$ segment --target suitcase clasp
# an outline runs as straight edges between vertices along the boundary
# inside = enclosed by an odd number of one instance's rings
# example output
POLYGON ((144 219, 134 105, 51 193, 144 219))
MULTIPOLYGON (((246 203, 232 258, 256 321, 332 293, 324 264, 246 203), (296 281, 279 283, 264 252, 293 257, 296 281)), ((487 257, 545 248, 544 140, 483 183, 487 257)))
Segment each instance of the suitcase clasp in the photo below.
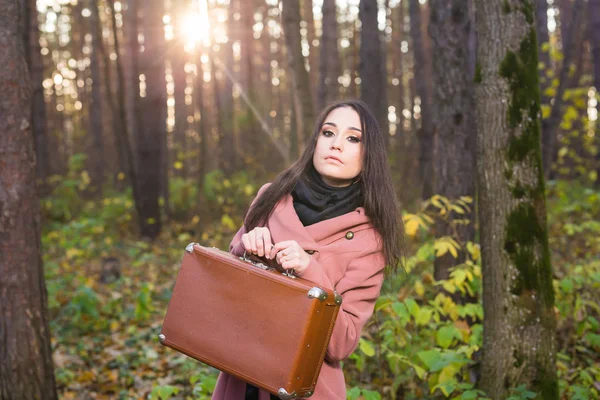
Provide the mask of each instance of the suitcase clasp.
POLYGON ((271 271, 276 269, 274 268, 272 268, 260 262, 258 262, 246 257, 246 252, 244 252, 244 255, 240 257, 239 258, 243 261, 249 262, 250 263, 255 266, 264 270, 266 270, 271 271))

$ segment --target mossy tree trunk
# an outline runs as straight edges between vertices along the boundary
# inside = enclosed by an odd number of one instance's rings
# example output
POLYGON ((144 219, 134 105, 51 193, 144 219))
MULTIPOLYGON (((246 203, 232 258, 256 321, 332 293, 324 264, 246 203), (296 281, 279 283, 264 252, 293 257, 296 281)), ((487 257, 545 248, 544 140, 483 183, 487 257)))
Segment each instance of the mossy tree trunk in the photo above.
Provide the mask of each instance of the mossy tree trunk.
MULTIPOLYGON (((474 150, 476 130, 472 80, 469 75, 468 60, 468 51, 470 19, 467 0, 454 0, 450 2, 439 0, 432 0, 429 30, 432 41, 433 57, 433 83, 435 88, 432 99, 432 111, 434 130, 437 136, 434 142, 434 192, 453 200, 467 195, 474 199, 475 183, 475 173, 474 150)), ((448 253, 435 261, 435 279, 449 279, 449 267, 464 261, 464 254, 457 259, 448 253)), ((458 226, 458 232, 463 242, 473 240, 474 236, 473 224, 458 226)), ((441 237, 451 235, 451 226, 443 220, 436 226, 436 236, 441 237)), ((453 219, 473 218, 468 215, 456 215, 447 217, 449 222, 453 219)))
POLYGON ((47 306, 47 297, 41 253, 39 200, 36 185, 36 164, 31 114, 32 87, 26 59, 27 50, 23 36, 27 27, 26 2, 0 0, 0 61, 2 65, 0 72, 0 156, 0 400, 36 399, 53 400, 57 398, 52 360, 50 335, 47 306))
POLYGON ((476 75, 477 142, 478 202, 482 251, 484 325, 481 387, 494 399, 505 399, 511 389, 523 384, 537 393, 539 399, 551 400, 559 397, 555 364, 555 321, 551 266, 548 245, 544 183, 540 146, 540 105, 537 47, 533 9, 533 0, 478 0, 476 4, 478 45, 478 66, 476 75))

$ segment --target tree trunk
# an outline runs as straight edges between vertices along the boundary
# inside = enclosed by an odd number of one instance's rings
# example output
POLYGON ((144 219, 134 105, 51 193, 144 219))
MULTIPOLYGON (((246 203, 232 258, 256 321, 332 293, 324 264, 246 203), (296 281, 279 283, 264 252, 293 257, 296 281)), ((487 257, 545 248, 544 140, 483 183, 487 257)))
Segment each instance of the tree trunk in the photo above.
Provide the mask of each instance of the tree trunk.
POLYGON ((301 0, 301 16, 306 25, 306 35, 309 51, 308 61, 309 71, 310 92, 313 97, 311 100, 313 104, 317 104, 317 93, 316 86, 318 78, 317 68, 318 64, 317 52, 318 50, 316 45, 315 47, 315 41, 316 37, 314 16, 313 9, 313 0, 301 0))
MULTIPOLYGON (((552 68, 550 57, 550 43, 548 29, 548 20, 547 16, 548 8, 548 0, 535 0, 536 10, 536 28, 538 43, 538 54, 541 67, 540 74, 541 104, 544 105, 550 105, 550 97, 545 93, 548 87, 550 87, 551 79, 546 75, 546 71, 551 70, 552 68)), ((542 124, 542 138, 544 128, 542 124)))
POLYGON ((547 228, 543 170, 540 149, 540 118, 537 46, 532 0, 512 0, 492 2, 485 0, 477 0, 476 7, 478 46, 478 67, 476 76, 477 126, 486 128, 478 130, 477 145, 478 207, 481 233, 484 323, 481 388, 493 399, 505 399, 511 389, 523 384, 544 400, 557 400, 559 395, 556 373, 556 360, 554 298, 547 228))
MULTIPOLYGON (((227 174, 231 174, 239 168, 238 155, 236 151, 239 147, 236 141, 234 129, 233 96, 233 82, 227 74, 223 72, 223 82, 219 105, 219 114, 221 118, 220 125, 222 146, 225 151, 222 155, 224 164, 223 168, 227 174)), ((231 37, 222 47, 226 53, 224 57, 225 65, 231 68, 234 66, 233 41, 231 37)), ((228 32, 232 32, 236 23, 234 20, 234 6, 235 0, 230 0, 230 5, 228 11, 228 32)), ((267 77, 269 88, 271 87, 270 76, 267 77)), ((270 67, 269 59, 267 57, 267 65, 270 67)), ((266 54, 270 54, 269 47, 266 54)), ((264 31, 263 34, 269 36, 264 31)))
POLYGON ((0 103, 0 343, 0 399, 57 399, 52 359, 50 334, 47 307, 47 297, 41 252, 41 241, 40 212, 36 178, 35 146, 31 123, 32 101, 31 93, 32 85, 26 59, 29 50, 23 41, 24 33, 28 26, 25 2, 0 0, 0 63, 0 92, 3 94, 0 103))
MULTIPOLYGON (((433 61, 433 82, 432 113, 434 129, 436 136, 434 143, 434 175, 435 179, 434 192, 453 200, 466 196, 475 197, 475 173, 474 150, 476 131, 472 80, 469 75, 468 62, 468 45, 470 20, 468 10, 468 0, 454 0, 450 2, 442 0, 431 0, 431 16, 429 30, 432 39, 433 61)), ((448 279, 450 275, 450 268, 464 261, 464 254, 460 254, 458 259, 447 253, 435 261, 435 280, 448 279)), ((473 218, 468 213, 447 215, 447 221, 439 222, 436 229, 436 237, 452 235, 450 223, 455 219, 473 218)), ((474 240, 474 229, 472 223, 468 225, 460 225, 457 230, 462 244, 474 240)))
POLYGON ((240 42, 241 57, 240 62, 241 90, 247 94, 248 100, 241 99, 241 105, 240 109, 241 121, 240 129, 241 133, 241 140, 245 145, 243 150, 246 156, 260 156, 263 141, 260 134, 260 125, 252 111, 252 104, 256 103, 257 95, 255 91, 253 54, 254 56, 254 34, 253 30, 255 5, 253 0, 240 0, 240 19, 239 24, 240 28, 237 32, 237 38, 240 42))
POLYGON ((102 187, 104 180, 104 161, 103 124, 102 83, 100 68, 100 60, 99 56, 102 46, 102 29, 98 9, 98 4, 97 0, 92 0, 91 9, 91 25, 92 47, 90 55, 90 68, 92 83, 90 100, 88 109, 89 117, 89 130, 90 140, 88 153, 89 155, 88 161, 90 173, 90 189, 101 197, 102 195, 102 187))
POLYGON ((139 60, 140 74, 144 74, 146 86, 145 96, 140 98, 140 109, 143 116, 140 120, 140 140, 137 145, 138 151, 137 162, 137 173, 139 195, 135 202, 138 203, 140 230, 141 235, 153 239, 157 237, 161 230, 161 222, 159 200, 163 183, 164 161, 166 148, 165 141, 166 136, 165 127, 166 104, 165 93, 165 76, 163 58, 163 6, 162 0, 154 0, 145 4, 142 26, 144 34, 144 50, 140 55, 139 60))
POLYGON ((35 146, 37 173, 37 178, 41 180, 41 184, 42 196, 45 192, 45 182, 50 173, 48 134, 46 123, 46 108, 44 98, 43 85, 42 87, 44 69, 43 60, 40 52, 41 48, 39 40, 40 38, 38 18, 38 13, 36 5, 36 0, 27 0, 26 10, 28 27, 26 31, 26 35, 25 46, 28 51, 27 58, 32 85, 32 128, 35 141, 35 146))
POLYGON ((298 155, 303 151, 307 138, 310 137, 312 127, 315 121, 315 116, 310 89, 310 83, 309 76, 304 64, 304 58, 302 54, 300 28, 300 12, 299 3, 294 1, 283 2, 282 13, 282 22, 287 49, 289 68, 293 84, 294 104, 294 110, 296 114, 296 123, 298 147, 298 155))
MULTIPOLYGON (((115 111, 113 118, 117 120, 118 131, 115 132, 116 138, 116 142, 125 160, 124 164, 133 189, 134 197, 139 196, 137 189, 133 184, 136 180, 135 160, 134 156, 131 136, 129 132, 129 126, 127 120, 126 81, 122 59, 123 59, 121 52, 115 13, 114 0, 107 0, 107 5, 110 9, 111 15, 112 30, 115 49, 117 56, 116 62, 117 76, 116 100, 118 111, 115 111)), ((136 93, 140 92, 137 86, 136 93)), ((132 124, 134 127, 138 124, 132 124)))
POLYGON ((377 0, 361 0, 359 7, 359 17, 361 21, 360 58, 360 72, 361 84, 360 88, 361 94, 361 98, 369 107, 375 116, 379 124, 387 144, 389 141, 389 128, 387 112, 387 89, 386 85, 387 79, 387 75, 382 73, 385 69, 383 61, 384 60, 377 19, 378 9, 377 0))
POLYGON ((337 99, 338 95, 338 77, 340 74, 340 67, 338 47, 337 13, 335 0, 324 0, 322 11, 323 15, 322 32, 320 47, 318 97, 318 110, 324 109, 325 105, 337 99))
POLYGON ((574 0, 573 6, 571 12, 571 18, 568 27, 563 26, 563 51, 564 57, 560 73, 558 78, 559 82, 554 99, 549 117, 542 121, 542 142, 544 173, 546 178, 553 178, 552 165, 556 151, 557 133, 562 117, 562 107, 564 103, 563 95, 565 90, 568 86, 568 81, 570 66, 575 55, 575 50, 574 38, 582 22, 583 15, 582 10, 584 4, 582 0, 574 0))
MULTIPOLYGON (((140 49, 138 38, 139 28, 138 5, 136 0, 127 0, 127 9, 124 18, 123 30, 125 43, 125 49, 123 52, 123 66, 125 83, 126 101, 126 107, 125 105, 127 127, 132 154, 137 154, 137 150, 136 146, 139 141, 138 134, 139 123, 137 117, 139 115, 139 101, 138 103, 140 85, 139 80, 138 56, 140 49)), ((137 161, 133 160, 135 166, 137 161)))
MULTIPOLYGON (((186 42, 186 38, 181 28, 181 23, 174 23, 175 40, 171 42, 170 58, 171 62, 171 72, 173 77, 174 91, 174 125, 172 133, 172 146, 170 154, 172 158, 167 163, 170 170, 176 161, 180 162, 185 166, 184 160, 179 160, 179 156, 186 153, 187 107, 185 100, 186 96, 186 74, 185 67, 187 55, 184 49, 186 42)), ((172 12, 176 19, 181 18, 186 11, 186 6, 187 0, 177 0, 172 2, 172 12)), ((185 168, 173 169, 175 174, 185 177, 185 168)))
MULTIPOLYGON (((597 118, 595 124, 595 133, 598 142, 600 139, 600 0, 589 0, 588 5, 589 26, 591 48, 593 67, 593 80, 596 91, 596 95, 597 103, 596 107, 597 113, 597 118)), ((597 169, 596 186, 600 188, 600 151, 596 152, 597 169)))
POLYGON ((392 61, 393 79, 397 79, 397 85, 392 86, 393 93, 390 99, 390 104, 394 105, 396 109, 396 130, 394 138, 395 147, 393 149, 395 163, 393 167, 400 167, 400 157, 399 150, 404 147, 405 134, 404 136, 404 116, 403 111, 405 107, 405 83, 403 69, 404 71, 405 58, 401 50, 404 37, 404 4, 402 3, 393 8, 391 17, 392 23, 392 39, 390 49, 392 61))
POLYGON ((421 12, 419 0, 409 0, 410 30, 413 44, 414 66, 414 78, 416 86, 416 93, 420 100, 420 114, 421 126, 417 132, 417 136, 419 144, 419 176, 422 186, 422 196, 425 200, 433 195, 433 132, 430 101, 428 90, 426 57, 425 52, 424 43, 421 32, 421 12))

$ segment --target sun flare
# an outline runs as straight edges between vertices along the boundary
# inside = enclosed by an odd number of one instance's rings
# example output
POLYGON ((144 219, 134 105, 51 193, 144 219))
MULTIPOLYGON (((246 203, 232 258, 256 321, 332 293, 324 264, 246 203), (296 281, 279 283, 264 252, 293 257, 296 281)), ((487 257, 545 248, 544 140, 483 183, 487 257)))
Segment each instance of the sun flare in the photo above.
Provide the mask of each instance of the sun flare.
POLYGON ((181 29, 187 42, 201 43, 205 43, 209 41, 210 35, 210 23, 206 13, 191 12, 181 17, 181 29))

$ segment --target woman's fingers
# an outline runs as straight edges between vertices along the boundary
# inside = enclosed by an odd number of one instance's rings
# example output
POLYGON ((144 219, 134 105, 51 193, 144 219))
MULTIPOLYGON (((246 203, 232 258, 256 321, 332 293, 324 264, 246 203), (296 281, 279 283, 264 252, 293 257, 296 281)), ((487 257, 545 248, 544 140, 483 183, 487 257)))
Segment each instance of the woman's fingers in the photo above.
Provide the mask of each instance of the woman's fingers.
POLYGON ((263 256, 263 254, 267 258, 269 258, 272 246, 273 246, 271 238, 269 229, 267 228, 263 228, 263 253, 259 255, 263 256))
POLYGON ((242 242, 246 251, 259 256, 266 256, 270 255, 272 247, 272 242, 270 232, 268 228, 262 227, 258 227, 243 235, 242 236, 242 242))
POLYGON ((242 235, 242 243, 244 247, 244 248, 247 252, 250 251, 251 251, 251 246, 248 233, 246 233, 242 235))
POLYGON ((255 254, 257 253, 256 238, 256 234, 255 230, 251 230, 248 234, 249 244, 250 244, 249 248, 247 248, 251 253, 255 254))

